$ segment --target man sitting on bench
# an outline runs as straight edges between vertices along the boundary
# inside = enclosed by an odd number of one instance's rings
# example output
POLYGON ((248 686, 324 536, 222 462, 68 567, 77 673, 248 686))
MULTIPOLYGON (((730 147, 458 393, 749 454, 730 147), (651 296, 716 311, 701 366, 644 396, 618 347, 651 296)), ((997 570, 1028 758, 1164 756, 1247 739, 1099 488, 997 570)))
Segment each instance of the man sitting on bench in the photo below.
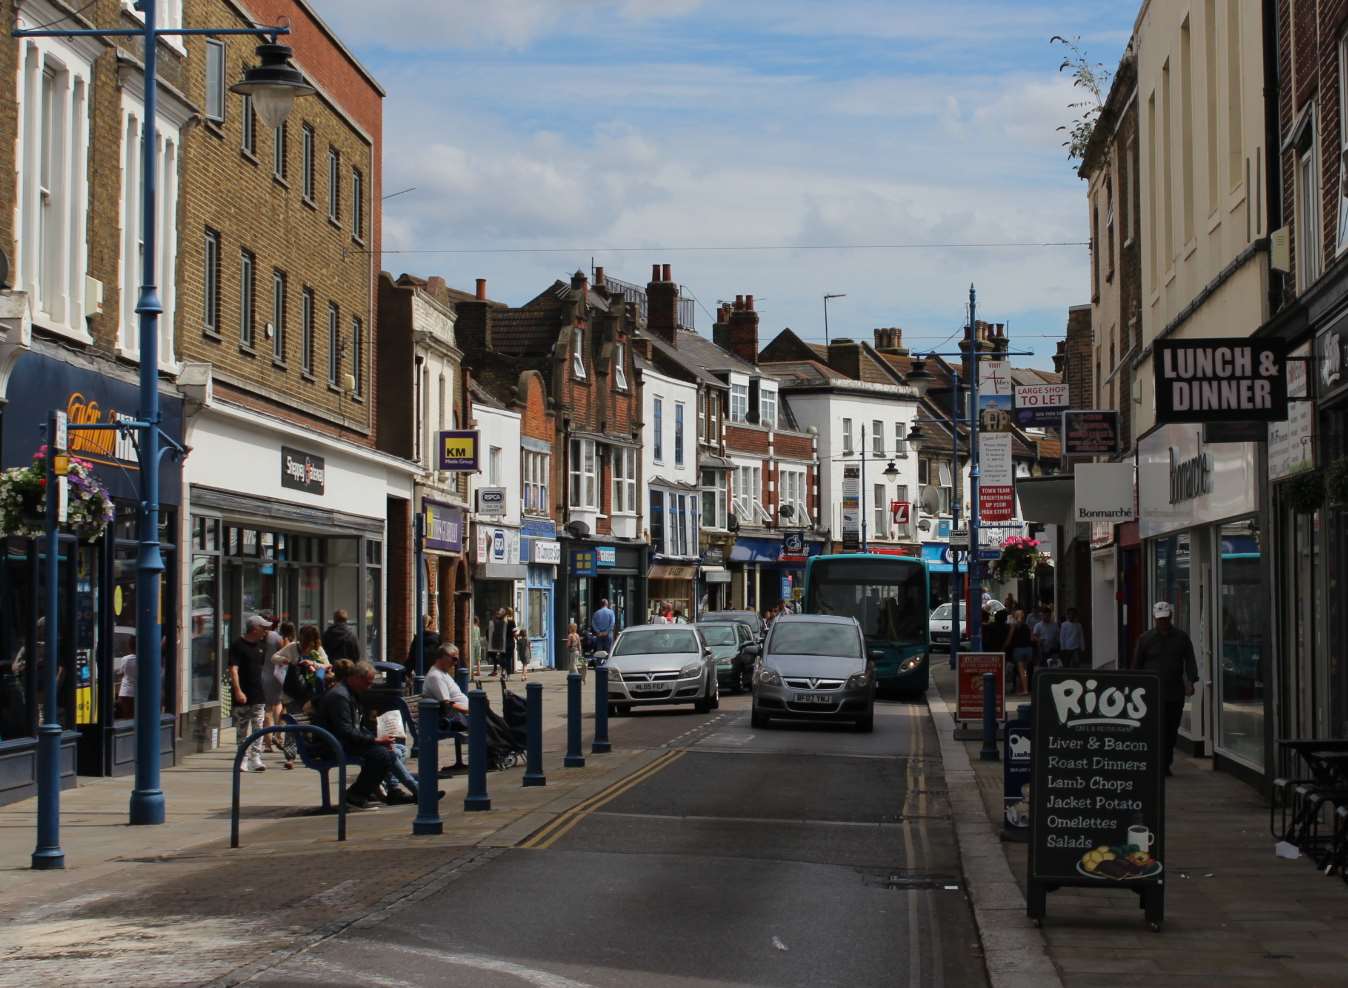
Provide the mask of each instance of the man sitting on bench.
POLYGON ((347 788, 346 799, 348 806, 360 810, 371 808, 374 794, 391 769, 396 756, 393 751, 394 738, 386 736, 377 737, 364 727, 364 713, 358 697, 368 689, 377 675, 371 662, 341 659, 332 666, 337 685, 322 694, 313 722, 334 734, 347 756, 361 760, 361 770, 356 781, 347 788))
POLYGON ((441 703, 442 718, 440 726, 441 735, 467 730, 468 699, 458 685, 455 677, 460 661, 459 651, 454 644, 448 643, 440 646, 435 656, 432 669, 428 671, 423 686, 423 695, 436 699, 441 703))

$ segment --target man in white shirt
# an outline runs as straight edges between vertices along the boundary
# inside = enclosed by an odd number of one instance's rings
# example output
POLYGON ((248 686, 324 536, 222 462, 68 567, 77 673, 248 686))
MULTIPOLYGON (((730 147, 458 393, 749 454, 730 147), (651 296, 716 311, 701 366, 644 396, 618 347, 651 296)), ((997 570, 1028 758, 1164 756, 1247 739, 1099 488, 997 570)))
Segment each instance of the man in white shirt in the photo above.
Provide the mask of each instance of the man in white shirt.
POLYGON ((1065 618, 1060 625, 1060 643, 1063 665, 1068 668, 1074 668, 1081 664, 1084 654, 1084 630, 1078 619, 1078 612, 1073 608, 1068 610, 1065 618))
MULTIPOLYGON (((447 715, 450 730, 466 729, 466 715, 469 709, 467 697, 460 688, 455 678, 455 673, 459 664, 459 653, 455 644, 443 644, 436 654, 433 667, 428 671, 423 684, 423 695, 434 698, 441 703, 442 712, 447 715)), ((447 728, 442 721, 442 732, 447 728)))

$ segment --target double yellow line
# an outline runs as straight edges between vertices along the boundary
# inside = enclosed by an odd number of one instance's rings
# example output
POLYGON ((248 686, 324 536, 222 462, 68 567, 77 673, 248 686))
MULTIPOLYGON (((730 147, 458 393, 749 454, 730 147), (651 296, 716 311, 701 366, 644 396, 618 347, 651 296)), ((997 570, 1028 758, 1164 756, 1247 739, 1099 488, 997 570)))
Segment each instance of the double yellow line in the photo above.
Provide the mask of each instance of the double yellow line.
POLYGON ((635 773, 617 782, 566 811, 519 844, 521 848, 542 850, 550 847, 573 829, 587 816, 653 776, 684 756, 687 752, 681 749, 666 752, 635 773))

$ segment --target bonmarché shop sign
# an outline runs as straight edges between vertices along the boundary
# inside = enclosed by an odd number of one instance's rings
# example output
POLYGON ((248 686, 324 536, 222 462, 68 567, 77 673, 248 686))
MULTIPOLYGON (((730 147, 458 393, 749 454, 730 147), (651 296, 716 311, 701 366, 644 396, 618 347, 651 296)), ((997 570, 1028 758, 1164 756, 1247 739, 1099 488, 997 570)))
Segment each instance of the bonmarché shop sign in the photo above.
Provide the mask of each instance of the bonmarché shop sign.
POLYGON ((1158 928, 1163 917, 1165 869, 1164 743, 1159 675, 1143 672, 1038 670, 1034 679, 1033 771, 1030 792, 1031 833, 1026 904, 1032 919, 1045 914, 1047 893, 1062 887, 1088 887, 1131 890, 1142 896, 1148 922, 1158 928))

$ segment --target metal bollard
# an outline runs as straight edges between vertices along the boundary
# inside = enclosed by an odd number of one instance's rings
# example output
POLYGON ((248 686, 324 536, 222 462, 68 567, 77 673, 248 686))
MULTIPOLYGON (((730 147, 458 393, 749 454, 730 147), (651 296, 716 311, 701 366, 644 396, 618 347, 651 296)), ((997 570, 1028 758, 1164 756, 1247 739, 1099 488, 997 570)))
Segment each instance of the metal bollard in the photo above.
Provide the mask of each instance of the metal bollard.
POLYGON ((526 687, 527 721, 527 762, 522 784, 527 787, 532 786, 546 786, 542 763, 542 698, 543 688, 540 682, 530 682, 526 687))
POLYGON ((1017 719, 1028 723, 1033 721, 1033 705, 1028 703, 1017 705, 1017 719))
POLYGON ((469 672, 465 665, 459 664, 456 669, 455 676, 457 684, 461 690, 467 695, 469 684, 469 672))
POLYGON ((983 673, 983 741, 979 756, 981 761, 996 761, 1000 760, 996 739, 996 680, 995 673, 983 673))
POLYGON ((581 679, 579 673, 572 671, 567 678, 567 710, 568 744, 564 762, 564 767, 585 767, 585 759, 582 753, 581 728, 581 679))
POLYGON ((596 754, 611 752, 611 746, 608 736, 608 671, 606 665, 602 664, 595 668, 595 726, 591 751, 596 754))
POLYGON ((413 822, 413 835, 439 835, 443 833, 443 823, 439 815, 437 794, 440 703, 433 698, 423 697, 419 705, 418 744, 418 812, 413 822))
POLYGON ((491 801, 487 791, 487 757, 486 726, 487 698, 484 690, 474 689, 469 692, 469 764, 468 789, 464 802, 465 812, 491 810, 491 801))

